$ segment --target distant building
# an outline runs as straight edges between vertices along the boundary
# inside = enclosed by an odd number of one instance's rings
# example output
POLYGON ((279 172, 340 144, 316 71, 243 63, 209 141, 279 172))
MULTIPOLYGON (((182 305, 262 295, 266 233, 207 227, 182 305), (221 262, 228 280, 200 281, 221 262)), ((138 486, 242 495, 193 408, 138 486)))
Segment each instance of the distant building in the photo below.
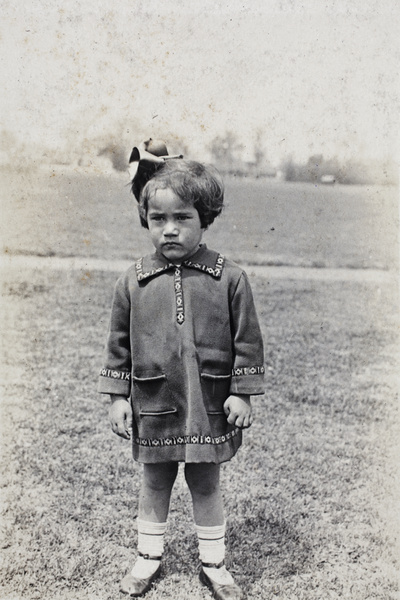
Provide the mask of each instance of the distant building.
POLYGON ((328 174, 324 174, 326 175, 322 175, 320 179, 320 182, 324 184, 334 184, 336 181, 336 179, 334 175, 328 174))

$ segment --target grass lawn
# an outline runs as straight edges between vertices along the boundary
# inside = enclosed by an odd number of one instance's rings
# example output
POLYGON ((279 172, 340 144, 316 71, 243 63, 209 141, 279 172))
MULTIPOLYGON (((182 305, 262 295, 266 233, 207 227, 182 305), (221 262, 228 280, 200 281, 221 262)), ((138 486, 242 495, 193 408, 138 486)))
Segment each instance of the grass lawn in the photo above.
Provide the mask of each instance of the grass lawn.
MULTIPOLYGON (((238 262, 326 267, 376 268, 388 269, 398 265, 398 232, 399 228, 398 195, 396 187, 360 186, 316 186, 312 184, 287 183, 271 180, 254 180, 227 178, 226 183, 226 207, 222 217, 217 220, 206 234, 207 243, 238 262)), ((58 169, 3 173, 2 203, 3 227, 1 234, 3 248, 10 253, 126 259, 140 256, 151 248, 146 232, 139 225, 135 200, 128 190, 126 174, 97 175, 60 167, 58 169)))
MULTIPOLYGON (((398 488, 393 467, 399 440, 399 413, 396 382, 398 327, 396 290, 374 284, 253 279, 253 286, 266 342, 267 394, 254 400, 255 420, 237 457, 222 468, 228 528, 228 563, 249 599, 324 600, 341 598, 394 600, 399 597, 399 521, 394 500, 398 488)), ((107 399, 95 393, 115 274, 95 271, 83 277, 77 272, 21 271, 4 274, 3 322, 2 481, 2 600, 110 600, 118 597, 118 582, 135 558, 136 534, 135 525, 141 468, 131 460, 130 445, 112 434, 107 418, 107 399)), ((197 577, 198 559, 188 494, 181 473, 173 493, 163 577, 145 598, 185 600, 210 598, 209 592, 201 587, 197 577)))

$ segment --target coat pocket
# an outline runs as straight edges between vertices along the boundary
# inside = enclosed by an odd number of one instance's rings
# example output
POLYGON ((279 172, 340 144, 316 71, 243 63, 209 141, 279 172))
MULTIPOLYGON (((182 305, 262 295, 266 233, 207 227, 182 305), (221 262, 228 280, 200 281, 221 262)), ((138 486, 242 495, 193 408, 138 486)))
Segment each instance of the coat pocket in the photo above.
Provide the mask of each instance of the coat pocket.
POLYGON ((223 405, 229 394, 231 379, 231 374, 212 374, 203 372, 201 375, 201 383, 203 394, 203 399, 207 413, 213 415, 224 415, 223 405))
POLYGON ((139 405, 140 416, 154 416, 174 414, 178 411, 173 405, 171 396, 168 385, 167 379, 165 374, 158 374, 153 376, 139 377, 132 374, 132 380, 133 388, 132 392, 133 402, 139 405))

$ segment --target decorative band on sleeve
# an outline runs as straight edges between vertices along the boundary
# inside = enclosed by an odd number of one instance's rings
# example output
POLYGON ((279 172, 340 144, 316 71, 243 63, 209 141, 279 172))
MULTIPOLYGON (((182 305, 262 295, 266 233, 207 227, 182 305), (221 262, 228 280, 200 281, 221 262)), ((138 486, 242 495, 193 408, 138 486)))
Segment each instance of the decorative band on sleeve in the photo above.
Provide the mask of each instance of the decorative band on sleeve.
POLYGON ((103 368, 100 373, 101 376, 119 380, 128 381, 130 381, 131 377, 131 373, 130 372, 126 372, 104 368, 103 368))
POLYGON ((251 375, 264 374, 265 370, 264 366, 254 366, 252 367, 246 367, 234 368, 232 371, 232 375, 235 376, 242 376, 251 375))

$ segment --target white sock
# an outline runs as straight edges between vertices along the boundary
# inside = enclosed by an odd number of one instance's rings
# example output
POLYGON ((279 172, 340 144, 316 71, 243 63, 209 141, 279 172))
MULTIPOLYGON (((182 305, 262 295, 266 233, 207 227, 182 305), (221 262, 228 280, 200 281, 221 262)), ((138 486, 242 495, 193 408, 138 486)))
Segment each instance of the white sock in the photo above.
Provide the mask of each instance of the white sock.
MULTIPOLYGON (((200 560, 204 563, 219 564, 224 560, 225 554, 225 523, 219 526, 208 527, 195 525, 199 543, 199 552, 200 560)), ((208 577, 217 583, 223 585, 229 585, 234 583, 233 578, 224 566, 218 568, 202 566, 204 571, 208 577)))
POLYGON ((224 560, 225 554, 225 522, 222 525, 209 527, 195 525, 196 532, 198 537, 199 547, 199 552, 200 560, 204 563, 218 564, 224 560))
POLYGON ((160 560, 164 549, 164 536, 167 526, 167 522, 161 523, 147 521, 137 518, 138 538, 138 549, 139 555, 131 571, 131 575, 138 578, 148 578, 157 570, 160 564, 160 560))
POLYGON ((160 523, 147 521, 137 518, 138 540, 138 549, 139 553, 153 557, 161 557, 164 549, 164 536, 167 526, 167 522, 160 523))

